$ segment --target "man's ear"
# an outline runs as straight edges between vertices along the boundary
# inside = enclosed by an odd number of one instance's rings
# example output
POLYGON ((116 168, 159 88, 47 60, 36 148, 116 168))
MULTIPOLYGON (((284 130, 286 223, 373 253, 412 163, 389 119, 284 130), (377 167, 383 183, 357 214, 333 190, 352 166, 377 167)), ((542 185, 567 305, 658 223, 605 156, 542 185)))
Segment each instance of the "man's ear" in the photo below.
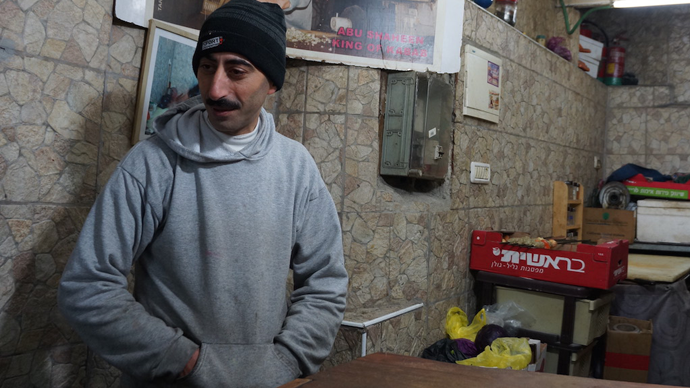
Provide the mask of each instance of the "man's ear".
POLYGON ((267 95, 271 95, 277 92, 278 89, 277 88, 273 83, 273 82, 269 80, 269 87, 270 85, 267 95))

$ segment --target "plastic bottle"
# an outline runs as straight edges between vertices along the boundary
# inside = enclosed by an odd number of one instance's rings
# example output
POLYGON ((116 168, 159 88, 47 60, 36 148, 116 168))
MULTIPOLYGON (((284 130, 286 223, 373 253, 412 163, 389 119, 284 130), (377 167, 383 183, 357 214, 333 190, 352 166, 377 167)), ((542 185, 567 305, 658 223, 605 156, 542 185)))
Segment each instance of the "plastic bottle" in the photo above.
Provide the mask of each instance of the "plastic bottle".
POLYGON ((495 4, 496 8, 496 15, 498 17, 512 26, 515 26, 516 19, 517 5, 517 0, 496 0, 495 4))
POLYGON ((485 9, 489 8, 492 5, 493 1, 494 0, 473 0, 475 3, 485 9))
POLYGON ((573 207, 568 206, 567 209, 567 225, 574 225, 575 221, 574 222, 575 216, 575 208, 573 207))
POLYGON ((580 183, 574 182, 573 183, 571 193, 571 199, 574 200, 578 200, 579 184, 580 183))

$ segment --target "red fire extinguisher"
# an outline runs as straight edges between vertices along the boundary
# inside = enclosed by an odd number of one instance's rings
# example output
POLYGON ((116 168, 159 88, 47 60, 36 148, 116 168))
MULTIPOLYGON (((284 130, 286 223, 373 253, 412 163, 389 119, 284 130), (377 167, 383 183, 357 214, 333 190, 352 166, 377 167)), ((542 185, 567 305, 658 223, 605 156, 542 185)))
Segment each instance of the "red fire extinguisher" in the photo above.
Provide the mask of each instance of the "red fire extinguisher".
POLYGON ((604 83, 607 85, 622 85, 622 78, 624 73, 625 63, 625 47, 620 46, 619 42, 622 38, 618 37, 613 40, 613 46, 607 48, 606 53, 606 64, 604 72, 604 83))

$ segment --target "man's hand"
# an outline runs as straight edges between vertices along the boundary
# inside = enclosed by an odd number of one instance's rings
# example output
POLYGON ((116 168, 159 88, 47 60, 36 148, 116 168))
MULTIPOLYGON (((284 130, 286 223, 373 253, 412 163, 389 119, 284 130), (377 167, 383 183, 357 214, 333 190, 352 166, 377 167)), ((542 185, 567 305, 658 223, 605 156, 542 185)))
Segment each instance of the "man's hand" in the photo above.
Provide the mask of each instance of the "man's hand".
POLYGON ((194 368, 197 362, 200 353, 200 349, 197 349, 192 356, 188 362, 185 366, 183 370, 179 375, 180 376, 177 377, 182 378, 188 375, 194 368))
POLYGON ((288 8, 291 5, 290 0, 259 0, 259 1, 267 3, 273 3, 279 5, 283 10, 288 8))

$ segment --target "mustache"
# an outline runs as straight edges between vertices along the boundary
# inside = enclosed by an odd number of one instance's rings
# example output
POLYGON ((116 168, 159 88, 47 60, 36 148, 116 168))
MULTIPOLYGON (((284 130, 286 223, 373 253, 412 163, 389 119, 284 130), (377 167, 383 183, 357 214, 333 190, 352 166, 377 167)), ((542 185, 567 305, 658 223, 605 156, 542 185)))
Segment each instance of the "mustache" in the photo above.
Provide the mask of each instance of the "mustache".
POLYGON ((229 110, 242 108, 239 101, 230 100, 223 98, 215 100, 208 98, 206 100, 206 106, 229 110))

